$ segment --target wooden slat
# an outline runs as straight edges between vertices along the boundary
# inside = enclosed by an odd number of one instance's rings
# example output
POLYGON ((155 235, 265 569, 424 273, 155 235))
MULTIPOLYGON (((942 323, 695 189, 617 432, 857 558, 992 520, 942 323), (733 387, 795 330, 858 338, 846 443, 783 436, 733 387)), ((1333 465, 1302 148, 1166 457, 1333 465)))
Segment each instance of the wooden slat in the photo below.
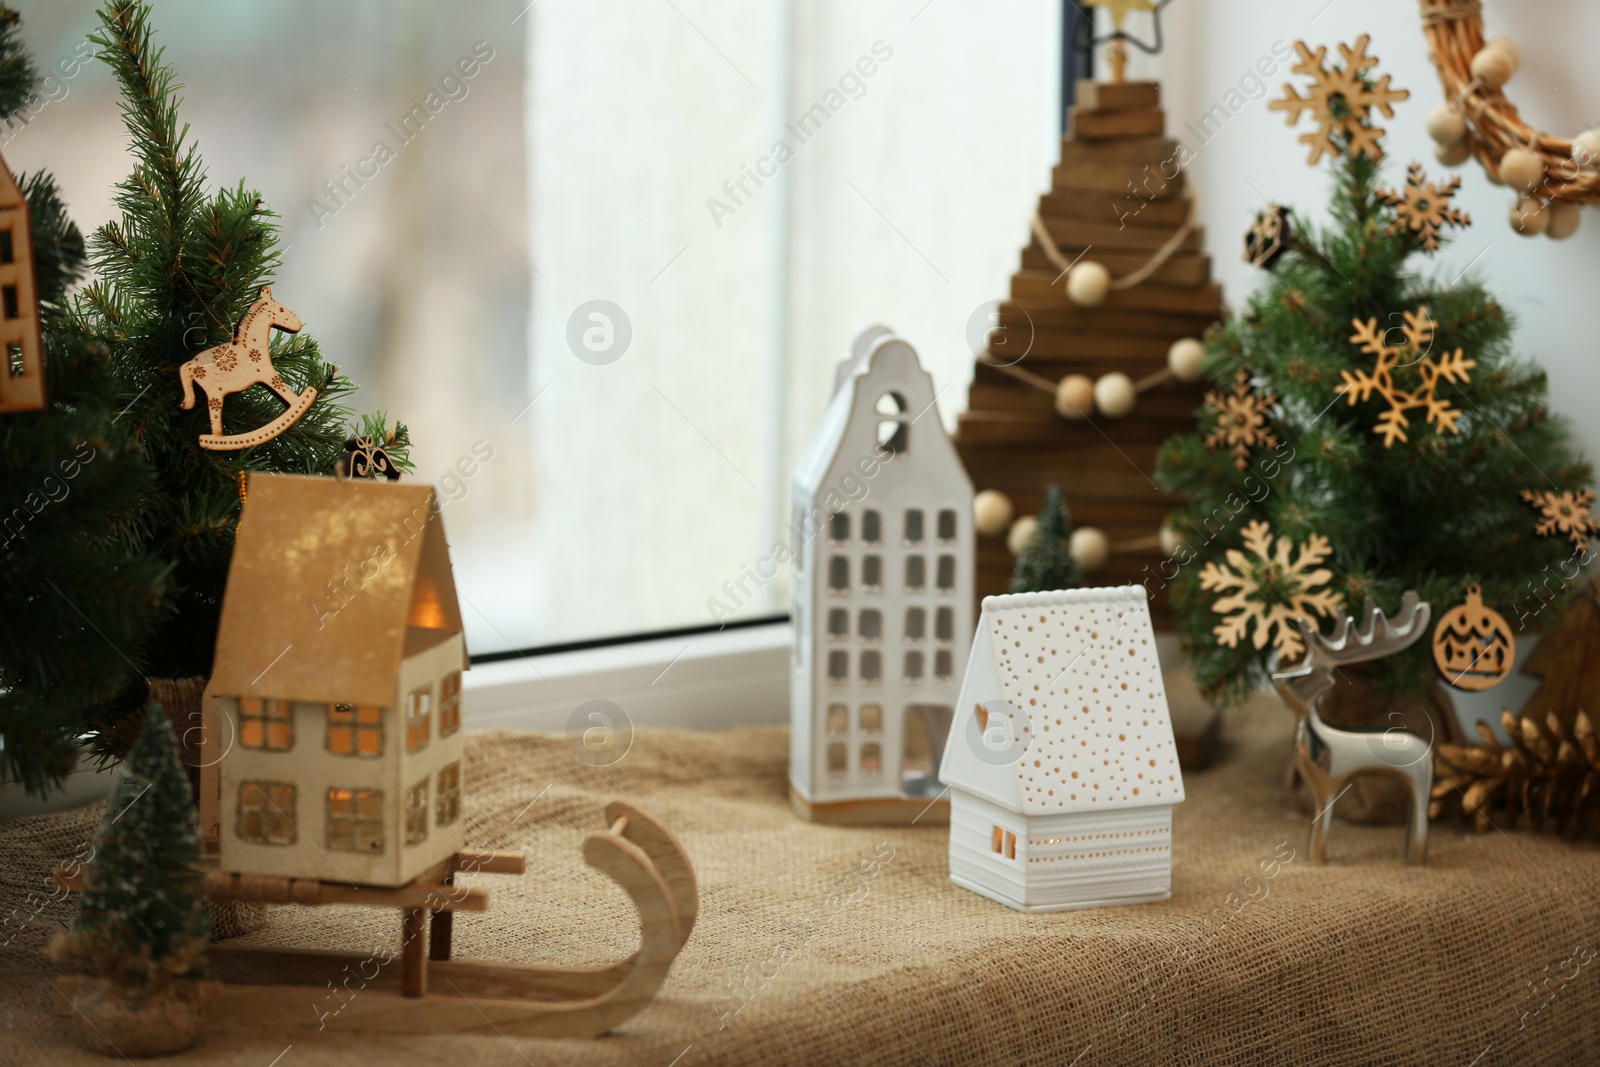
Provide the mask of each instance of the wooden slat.
POLYGON ((1084 196, 1082 190, 1062 189, 1045 193, 1039 200, 1038 209, 1042 216, 1083 219, 1114 225, 1165 227, 1169 233, 1186 219, 1189 213, 1189 196, 1174 199, 1142 201, 1130 195, 1122 197, 1084 196))
MULTIPOLYGON (((1178 226, 1167 227, 1118 225, 1115 221, 1101 222, 1057 216, 1044 216, 1044 224, 1052 239, 1070 260, 1084 248, 1153 252, 1164 246, 1177 230, 1178 226)), ((1204 227, 1193 226, 1175 251, 1192 254, 1203 252, 1204 227)))
MULTIPOLYGON (((1165 286, 1146 282, 1130 288, 1110 291, 1102 307, 1112 309, 1132 309, 1218 315, 1221 305, 1221 286, 1215 283, 1199 286, 1165 286)), ((1063 283, 1053 281, 1059 272, 1024 270, 1013 274, 1011 281, 1011 296, 1016 301, 1047 301, 1055 298, 1067 304, 1063 283)))
POLYGON ((1056 165, 1052 170, 1052 187, 1060 191, 1074 190, 1089 195, 1111 195, 1127 200, 1124 211, 1136 211, 1141 201, 1173 199, 1187 192, 1183 171, 1157 164, 1123 163, 1119 164, 1085 160, 1070 160, 1056 165))
POLYGON ((1154 107, 1097 111, 1074 105, 1068 112, 1070 136, 1079 141, 1118 140, 1129 138, 1159 138, 1164 132, 1164 114, 1161 109, 1154 107))
POLYGON ((526 854, 520 851, 464 849, 456 853, 449 862, 449 870, 456 872, 521 875, 526 871, 526 854))
MULTIPOLYGON (((969 390, 967 414, 988 414, 1000 417, 1022 414, 1060 418, 1054 411, 1054 394, 1008 378, 1005 382, 975 380, 969 390)), ((1198 398, 1187 390, 1179 391, 1157 385, 1139 394, 1134 412, 1125 419, 1142 421, 1159 420, 1181 426, 1192 422, 1194 409, 1199 406, 1198 398)), ((1103 419, 1097 421, 1114 437, 1112 430, 1121 420, 1103 419)))
POLYGON ((1113 307, 1081 308, 1064 301, 1013 300, 1001 302, 999 309, 1001 325, 1009 331, 1017 331, 1016 336, 1027 336, 1030 325, 1034 331, 1053 331, 1090 330, 1165 337, 1168 341, 1187 336, 1200 337, 1207 327, 1218 321, 1219 316, 1129 310, 1113 307))
POLYGON ((424 931, 426 911, 414 908, 404 912, 402 931, 401 992, 405 997, 424 997, 427 992, 427 964, 426 939, 424 931))
MULTIPOLYGON (((1210 270, 1211 262, 1208 256, 1196 254, 1174 254, 1151 274, 1149 280, 1150 284, 1184 287, 1194 287, 1208 284, 1211 280, 1210 270)), ((1150 254, 1095 250, 1088 255, 1105 267, 1115 277, 1121 277, 1140 269, 1149 261, 1150 254)), ((1036 243, 1024 248, 1021 258, 1022 269, 1048 272, 1052 279, 1061 272, 1036 243)))
POLYGON ((1076 83, 1074 100, 1080 105, 1088 109, 1104 111, 1127 108, 1154 108, 1160 105, 1160 84, 1152 81, 1100 82, 1080 78, 1076 83))
POLYGON ((1123 364, 1139 368, 1146 373, 1166 366, 1166 355, 1171 343, 1166 337, 1155 335, 1120 334, 1088 329, 1070 331, 1036 328, 1030 336, 1025 329, 1019 340, 1025 343, 1026 355, 1022 364, 1032 369, 1036 363, 1058 363, 1065 364, 1086 360, 1123 364))
POLYGON ((1176 140, 1160 136, 1127 138, 1113 141, 1079 141, 1069 137, 1062 137, 1060 152, 1061 160, 1091 160, 1113 163, 1135 162, 1154 165, 1181 158, 1180 148, 1176 140))

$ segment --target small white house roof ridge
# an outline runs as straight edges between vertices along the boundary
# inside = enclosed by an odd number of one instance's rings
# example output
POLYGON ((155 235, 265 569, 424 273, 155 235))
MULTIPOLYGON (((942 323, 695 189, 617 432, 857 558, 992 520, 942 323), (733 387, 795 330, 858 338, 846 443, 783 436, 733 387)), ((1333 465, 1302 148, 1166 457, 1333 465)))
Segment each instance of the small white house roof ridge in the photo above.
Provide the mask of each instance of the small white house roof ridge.
MULTIPOLYGON (((1185 796, 1144 588, 1134 585, 985 597, 976 647, 988 650, 995 692, 969 692, 967 703, 982 705, 999 696, 1027 731, 1029 745, 1018 761, 991 771, 1015 775, 1019 810, 1026 815, 1083 814, 1141 806, 1178 804, 1185 796)), ((986 672, 968 673, 968 683, 986 672)), ((974 714, 973 708, 963 707, 959 714, 974 714)))

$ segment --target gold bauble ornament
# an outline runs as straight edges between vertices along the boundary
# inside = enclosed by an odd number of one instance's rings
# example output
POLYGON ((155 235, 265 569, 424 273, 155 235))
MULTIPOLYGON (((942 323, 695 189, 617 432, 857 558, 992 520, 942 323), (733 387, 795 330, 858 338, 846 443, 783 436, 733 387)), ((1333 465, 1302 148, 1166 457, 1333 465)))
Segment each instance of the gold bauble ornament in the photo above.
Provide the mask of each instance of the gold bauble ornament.
POLYGON ((1450 685, 1467 691, 1480 691, 1493 687, 1506 677, 1512 669, 1515 656, 1514 636, 1505 618, 1482 602, 1480 586, 1474 583, 1467 587, 1467 601, 1446 613, 1440 620, 1434 633, 1432 649, 1435 665, 1450 685))

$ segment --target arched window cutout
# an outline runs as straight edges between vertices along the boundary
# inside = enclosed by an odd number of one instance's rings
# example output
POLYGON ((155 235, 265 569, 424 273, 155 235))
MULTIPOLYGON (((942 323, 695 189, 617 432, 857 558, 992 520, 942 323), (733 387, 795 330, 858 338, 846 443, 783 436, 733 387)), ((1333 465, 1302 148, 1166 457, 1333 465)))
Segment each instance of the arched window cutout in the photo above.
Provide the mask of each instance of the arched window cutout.
POLYGON ((889 391, 880 395, 876 403, 876 410, 880 415, 891 416, 904 414, 907 410, 907 403, 902 395, 893 391, 889 391))

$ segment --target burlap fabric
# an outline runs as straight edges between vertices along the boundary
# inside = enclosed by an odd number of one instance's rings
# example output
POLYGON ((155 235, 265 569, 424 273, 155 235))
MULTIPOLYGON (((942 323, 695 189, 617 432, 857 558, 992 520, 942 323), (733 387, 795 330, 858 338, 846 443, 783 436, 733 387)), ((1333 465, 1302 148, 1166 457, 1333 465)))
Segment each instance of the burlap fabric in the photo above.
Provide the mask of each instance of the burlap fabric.
MULTIPOLYGON (((800 824, 786 806, 786 732, 751 728, 717 733, 641 732, 627 758, 608 768, 585 766, 561 737, 492 733, 469 740, 470 843, 530 852, 525 878, 478 877, 493 892, 490 912, 457 917, 457 953, 487 959, 601 963, 631 951, 634 917, 620 889, 582 864, 579 845, 610 797, 627 797, 656 811, 681 835, 701 877, 702 917, 659 998, 615 1034, 595 1041, 508 1039, 495 1034, 412 1039, 318 1032, 309 1000, 306 1030, 218 1029, 183 1062, 284 1067, 341 1064, 677 1064, 1120 1064, 1581 1064, 1600 1057, 1600 905, 1600 848, 1523 833, 1478 835, 1436 826, 1428 866, 1401 866, 1401 829, 1337 825, 1330 840, 1330 864, 1315 869, 1305 859, 1307 822, 1281 794, 1292 717, 1269 700, 1230 719, 1223 763, 1188 779, 1188 800, 1175 813, 1173 899, 1165 904, 1027 917, 947 884, 944 828, 832 829, 800 824)), ((0 955, 0 1062, 39 1065, 103 1062, 73 1048, 65 1021, 50 1015, 40 945, 69 905, 46 903, 0 955)), ((15 905, 91 831, 97 812, 22 821, 0 830, 6 909, 15 905)), ((273 908, 267 927, 244 940, 365 949, 399 941, 389 914, 350 909, 273 908)))

